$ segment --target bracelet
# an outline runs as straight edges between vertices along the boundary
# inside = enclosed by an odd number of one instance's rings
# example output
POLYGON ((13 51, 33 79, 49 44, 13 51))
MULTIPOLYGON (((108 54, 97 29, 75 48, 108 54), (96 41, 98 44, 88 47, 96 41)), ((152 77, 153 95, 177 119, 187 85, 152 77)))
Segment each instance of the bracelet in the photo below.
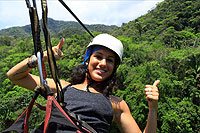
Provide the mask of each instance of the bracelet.
POLYGON ((35 68, 37 65, 37 57, 35 55, 31 55, 33 56, 29 57, 27 65, 29 68, 35 68))

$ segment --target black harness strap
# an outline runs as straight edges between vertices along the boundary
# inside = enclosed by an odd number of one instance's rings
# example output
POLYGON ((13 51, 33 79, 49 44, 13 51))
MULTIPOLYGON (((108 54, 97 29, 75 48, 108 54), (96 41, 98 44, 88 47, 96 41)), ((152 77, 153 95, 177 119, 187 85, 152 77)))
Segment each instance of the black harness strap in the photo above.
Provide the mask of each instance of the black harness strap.
POLYGON ((37 10, 36 4, 35 0, 33 0, 33 6, 32 8, 29 0, 25 0, 26 2, 26 4, 29 10, 30 19, 31 23, 32 34, 34 45, 34 52, 36 56, 38 51, 39 53, 39 50, 42 54, 42 48, 40 38, 40 28, 38 15, 37 10))
POLYGON ((45 39, 46 49, 47 49, 48 61, 52 77, 56 85, 57 91, 57 100, 60 104, 63 101, 64 97, 63 98, 62 88, 58 75, 57 67, 56 62, 52 49, 51 41, 50 40, 50 36, 47 26, 47 12, 48 14, 47 1, 45 0, 41 0, 42 12, 42 19, 43 21, 42 26, 45 39))
POLYGON ((34 54, 39 58, 38 61, 38 66, 40 73, 40 77, 41 85, 44 84, 44 80, 46 77, 46 71, 44 62, 42 62, 43 53, 40 37, 40 30, 41 32, 40 28, 39 19, 37 11, 37 8, 35 0, 32 0, 33 4, 33 8, 31 5, 29 0, 25 0, 26 2, 27 7, 29 10, 30 21, 31 23, 32 34, 34 45, 34 54))

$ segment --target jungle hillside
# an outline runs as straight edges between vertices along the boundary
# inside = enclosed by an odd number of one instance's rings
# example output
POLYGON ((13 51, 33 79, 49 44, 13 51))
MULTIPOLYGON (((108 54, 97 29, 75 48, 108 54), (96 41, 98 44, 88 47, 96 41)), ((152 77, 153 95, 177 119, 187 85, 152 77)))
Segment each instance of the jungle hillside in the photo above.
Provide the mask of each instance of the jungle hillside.
MULTIPOLYGON (((138 18, 127 23, 123 23, 120 27, 116 26, 98 25, 85 25, 94 35, 105 32, 115 36, 123 42, 124 50, 123 60, 117 71, 117 76, 120 82, 120 86, 113 94, 122 98, 127 102, 136 121, 143 131, 145 127, 148 111, 148 107, 144 92, 144 86, 147 84, 152 84, 156 79, 160 79, 159 90, 160 95, 159 97, 158 118, 157 133, 200 133, 200 41, 200 4, 199 0, 164 0, 146 14, 138 18)), ((26 90, 26 89, 13 84, 6 76, 7 71, 15 65, 24 59, 31 56, 34 52, 33 42, 32 38, 30 24, 22 27, 16 27, 0 30, 0 106, 0 131, 9 127, 17 118, 29 104, 34 92, 26 90)), ((63 58, 57 62, 59 77, 66 80, 70 79, 71 70, 82 62, 84 51, 91 39, 90 35, 76 22, 59 21, 48 18, 48 25, 51 36, 51 41, 52 45, 57 45, 61 37, 65 37, 65 43, 62 50, 64 54, 63 58)), ((38 126, 44 119, 45 112, 34 107, 31 114, 29 126, 33 129, 38 126)), ((46 101, 41 95, 37 100, 38 103, 45 105, 46 101)), ((113 133, 119 132, 115 124, 113 124, 111 131, 113 133)), ((44 37, 41 31, 41 40, 45 51, 44 37)), ((38 75, 38 69, 34 68, 30 73, 38 75)), ((49 71, 48 64, 46 64, 47 68, 48 77, 51 76, 49 71)))

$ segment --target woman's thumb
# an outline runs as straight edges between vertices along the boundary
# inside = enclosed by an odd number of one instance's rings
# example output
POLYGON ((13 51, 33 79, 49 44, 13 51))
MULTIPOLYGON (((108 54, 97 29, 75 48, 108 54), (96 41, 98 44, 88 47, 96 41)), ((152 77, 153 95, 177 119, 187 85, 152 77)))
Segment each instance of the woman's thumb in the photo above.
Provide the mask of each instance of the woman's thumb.
POLYGON ((57 46, 60 50, 61 49, 64 43, 65 39, 62 37, 60 41, 57 46))

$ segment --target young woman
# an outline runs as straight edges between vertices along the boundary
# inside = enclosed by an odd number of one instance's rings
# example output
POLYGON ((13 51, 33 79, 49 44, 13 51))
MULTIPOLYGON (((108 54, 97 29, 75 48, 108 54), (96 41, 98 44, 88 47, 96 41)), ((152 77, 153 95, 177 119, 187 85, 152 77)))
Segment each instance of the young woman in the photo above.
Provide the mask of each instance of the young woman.
MULTIPOLYGON (((115 85, 116 78, 115 73, 119 65, 122 60, 123 48, 121 41, 114 37, 108 34, 100 34, 95 37, 89 45, 88 45, 83 63, 74 69, 70 83, 66 81, 62 80, 61 81, 62 86, 68 86, 64 94, 64 101, 66 104, 66 108, 78 115, 99 133, 109 132, 110 127, 112 122, 116 122, 122 132, 127 133, 140 133, 141 131, 138 126, 136 122, 132 116, 129 107, 125 101, 115 96, 111 95, 113 89, 115 85)), ((38 76, 30 74, 31 69, 35 66, 37 59, 32 57, 24 60, 9 70, 7 73, 8 78, 15 84, 31 90, 33 90, 38 85, 40 85, 40 80, 38 76)), ((149 111, 148 116, 146 127, 144 130, 145 133, 149 132, 154 133, 156 132, 157 122, 157 117, 158 101, 159 95, 157 85, 159 84, 159 80, 156 80, 153 85, 146 85, 144 90, 149 107, 149 111)), ((60 50, 64 42, 62 40, 57 46, 53 47, 54 55, 58 57, 62 56, 62 51, 60 50)), ((56 87, 54 81, 51 79, 47 79, 48 86, 56 92, 56 87)), ((47 61, 47 55, 45 52, 43 61, 47 61)))

